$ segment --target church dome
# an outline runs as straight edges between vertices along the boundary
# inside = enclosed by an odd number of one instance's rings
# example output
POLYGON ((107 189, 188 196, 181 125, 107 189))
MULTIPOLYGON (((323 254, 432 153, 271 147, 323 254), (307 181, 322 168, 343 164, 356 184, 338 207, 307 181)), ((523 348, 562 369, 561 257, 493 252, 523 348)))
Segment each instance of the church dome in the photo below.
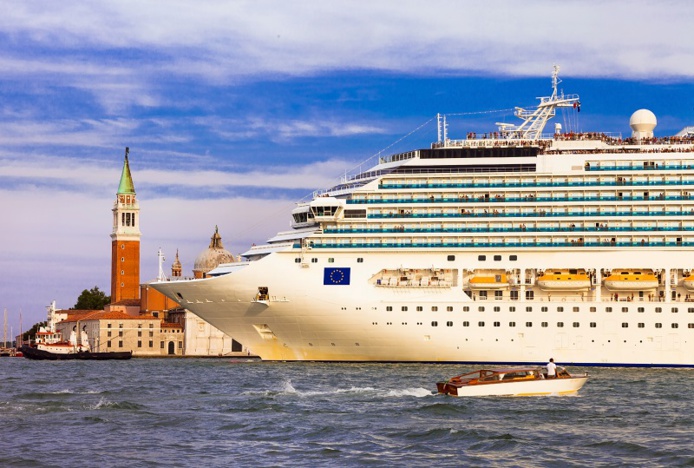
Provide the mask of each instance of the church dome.
POLYGON ((202 277, 208 272, 215 268, 222 263, 229 263, 234 262, 234 257, 228 250, 224 249, 221 238, 218 232, 218 227, 215 227, 215 231, 211 239, 209 247, 198 255, 194 263, 193 271, 196 278, 202 277))

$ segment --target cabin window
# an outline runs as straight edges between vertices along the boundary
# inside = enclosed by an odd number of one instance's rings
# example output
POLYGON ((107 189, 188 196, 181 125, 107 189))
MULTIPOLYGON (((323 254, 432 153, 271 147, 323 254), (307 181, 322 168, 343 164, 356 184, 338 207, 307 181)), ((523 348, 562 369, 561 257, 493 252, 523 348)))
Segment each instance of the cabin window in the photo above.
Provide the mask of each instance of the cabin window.
POLYGON ((671 309, 672 313, 678 313, 678 308, 676 307, 674 307, 671 309))
POLYGON ((612 311, 612 307, 606 307, 605 311, 608 313, 611 313, 612 311))
POLYGON ((527 326, 528 328, 532 327, 532 322, 526 322, 525 326, 526 324, 526 328, 527 326))
POLYGON ((502 300, 503 298, 503 291, 499 290, 498 290, 496 291, 495 292, 495 300, 502 300))
POLYGON ((541 322, 541 327, 545 328, 548 327, 548 322, 541 322))
POLYGON ((579 312, 580 310, 580 308, 578 306, 574 306, 573 308, 573 312, 579 312))
POLYGON ((301 263, 301 258, 295 258, 295 263, 301 263))
POLYGON ((328 258, 328 263, 334 263, 334 258, 328 258))
POLYGON ((436 321, 432 321, 431 324, 432 327, 436 327, 438 326, 438 322, 436 321))
POLYGON ((464 321, 463 323, 463 327, 469 327, 470 323, 469 321, 464 321))
POLYGON ((408 311, 408 306, 402 306, 401 309, 403 311, 408 311))
POLYGON ((494 308, 494 312, 500 312, 500 308, 499 306, 495 306, 494 308))
POLYGON ((589 323, 590 328, 596 328, 596 322, 590 322, 590 325, 589 323))
POLYGON ((421 306, 417 306, 416 309, 416 311, 421 312, 423 311, 423 307, 421 306))
POLYGON ((557 326, 558 328, 562 328, 564 327, 564 323, 562 322, 557 322, 557 326))
POLYGON ((357 263, 363 263, 363 258, 357 258, 357 263))
POLYGON ((662 328, 662 323, 655 323, 655 328, 662 328))
POLYGON ((510 306, 509 308, 509 312, 514 312, 516 311, 516 307, 514 306, 510 306))
POLYGON ((628 307, 622 307, 622 312, 624 313, 628 313, 628 307))
POLYGON ((510 291, 510 299, 513 300, 518 300, 519 296, 519 294, 517 290, 514 290, 510 291))
POLYGON ((637 312, 642 313, 645 311, 644 307, 638 307, 637 310, 637 312))
POLYGON ((643 323, 638 323, 638 328, 645 328, 645 324, 643 323))
POLYGON ((455 255, 448 255, 447 258, 448 261, 455 261, 455 255))
POLYGON ((694 308, 688 308, 688 313, 694 313, 694 308))
POLYGON ((575 328, 579 328, 580 327, 580 323, 578 322, 573 322, 572 326, 575 328))
POLYGON ((557 312, 563 312, 564 310, 564 308, 562 306, 558 306, 557 308, 557 312))
POLYGON ((694 329, 694 323, 689 323, 688 326, 689 329, 694 329))
POLYGON ((678 323, 672 323, 671 326, 671 328, 676 329, 674 328, 678 328, 678 323))
POLYGON ((623 322, 621 325, 622 328, 628 328, 628 324, 627 322, 623 322))
POLYGON ((516 326, 516 322, 512 322, 514 321, 510 322, 509 323, 509 327, 514 327, 516 326))
POLYGON ((660 307, 656 307, 655 310, 656 313, 660 313, 662 312, 662 308, 660 307))
POLYGON ((453 326, 453 322, 451 321, 447 321, 446 323, 447 327, 451 327, 453 326))
POLYGON ((432 306, 431 310, 434 312, 438 311, 438 306, 432 306))
POLYGON ((517 261, 517 255, 510 255, 509 258, 510 261, 517 261))
POLYGON ((452 312, 453 310, 453 306, 447 306, 446 310, 449 312, 452 312))
POLYGON ((500 326, 500 322, 496 321, 494 323, 493 321, 493 325, 494 327, 498 327, 500 326))
POLYGON ((483 306, 479 306, 478 309, 479 312, 483 312, 485 311, 485 307, 483 306))
POLYGON ((486 255, 479 255, 478 257, 478 261, 486 261, 486 255))
POLYGON ((527 306, 526 308, 526 312, 532 312, 532 308, 531 306, 527 306))
POLYGON ((501 255, 494 255, 494 261, 501 261, 502 257, 501 255))
POLYGON ((541 306, 541 312, 546 312, 548 311, 548 307, 547 306, 543 306, 542 308, 541 306))
POLYGON ((392 306, 387 306, 386 309, 388 311, 392 311, 392 306))
POLYGON ((590 307, 590 312, 596 312, 597 308, 596 310, 596 307, 590 307))
POLYGON ((526 291, 526 300, 534 300, 534 292, 535 291, 530 290, 526 291))
POLYGON ((469 306, 464 306, 463 308, 463 312, 469 312, 470 309, 469 306))
POLYGON ((316 258, 311 258, 311 262, 313 263, 317 263, 318 261, 318 259, 316 258))
POLYGON ((479 321, 478 324, 479 327, 483 327, 485 326, 485 322, 483 321, 479 321))

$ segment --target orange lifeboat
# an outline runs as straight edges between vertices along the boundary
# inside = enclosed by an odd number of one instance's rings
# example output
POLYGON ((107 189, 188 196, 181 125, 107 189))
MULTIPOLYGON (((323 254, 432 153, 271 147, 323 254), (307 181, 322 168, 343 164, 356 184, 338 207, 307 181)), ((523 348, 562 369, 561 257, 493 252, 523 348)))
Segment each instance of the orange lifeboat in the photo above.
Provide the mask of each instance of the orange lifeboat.
POLYGON ((590 289, 591 285, 591 281, 589 276, 584 270, 570 269, 561 269, 559 270, 551 270, 546 272, 537 279, 537 284, 541 289, 546 290, 577 291, 584 291, 590 289))
POLYGON ((613 270, 611 274, 604 279, 604 284, 607 289, 615 291, 630 291, 649 290, 656 289, 659 285, 657 276, 650 270, 613 270))
POLYGON ((469 280, 470 289, 476 290, 499 289, 503 289, 509 286, 507 275, 504 273, 500 273, 496 274, 492 272, 487 273, 476 274, 475 276, 469 280))

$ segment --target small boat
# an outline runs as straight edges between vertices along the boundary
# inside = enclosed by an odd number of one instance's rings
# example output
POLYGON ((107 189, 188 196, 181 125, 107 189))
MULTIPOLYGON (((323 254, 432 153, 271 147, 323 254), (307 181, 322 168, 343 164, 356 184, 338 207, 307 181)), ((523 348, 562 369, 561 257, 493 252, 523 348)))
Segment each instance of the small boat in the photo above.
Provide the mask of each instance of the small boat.
POLYGON ((509 286, 507 275, 504 273, 497 274, 491 273, 484 273, 482 274, 476 275, 469 280, 469 285, 470 289, 478 290, 495 289, 503 289, 509 286))
POLYGON ((610 290, 619 291, 630 291, 649 290, 656 289, 659 284, 657 276, 650 270, 616 270, 606 277, 604 281, 605 287, 610 290))
POLYGON ((585 291, 591 288, 591 281, 589 275, 585 273, 585 270, 568 269, 566 270, 552 270, 546 272, 537 279, 537 284, 541 289, 546 290, 577 291, 585 291))
POLYGON ((683 287, 689 291, 694 291, 694 274, 691 274, 683 279, 682 282, 683 287))
POLYGON ((129 359, 133 356, 131 351, 117 352, 92 352, 88 350, 83 350, 77 349, 68 344, 63 345, 59 344, 53 344, 40 347, 33 347, 26 345, 22 346, 21 350, 24 357, 34 360, 122 360, 129 359))
POLYGON ((542 367, 527 368, 482 369, 456 376, 446 381, 436 382, 438 393, 448 395, 461 397, 468 396, 534 396, 567 395, 575 394, 584 385, 588 378, 587 374, 570 375, 563 367, 557 367, 557 378, 546 378, 546 369, 542 367))

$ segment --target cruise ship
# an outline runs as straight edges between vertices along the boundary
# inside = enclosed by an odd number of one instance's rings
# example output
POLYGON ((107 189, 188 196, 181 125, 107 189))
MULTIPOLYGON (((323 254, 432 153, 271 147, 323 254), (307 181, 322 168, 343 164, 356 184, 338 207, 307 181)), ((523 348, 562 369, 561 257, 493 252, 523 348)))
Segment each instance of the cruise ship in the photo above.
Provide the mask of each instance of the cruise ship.
POLYGON ((469 132, 464 139, 449 139, 445 116, 438 116, 438 140, 429 147, 383 157, 367 170, 344 177, 338 185, 315 194, 292 211, 292 229, 246 251, 242 262, 221 265, 203 279, 154 282, 152 286, 243 344, 251 352, 267 360, 493 363, 524 364, 545 362, 551 357, 562 364, 608 366, 694 367, 694 167, 694 126, 671 137, 654 137, 656 116, 642 108, 630 116, 631 136, 563 131, 559 123, 548 133, 542 133, 556 113, 580 113, 580 97, 558 92, 558 66, 552 73, 552 93, 532 108, 516 108, 517 125, 502 123, 485 136, 469 132))

